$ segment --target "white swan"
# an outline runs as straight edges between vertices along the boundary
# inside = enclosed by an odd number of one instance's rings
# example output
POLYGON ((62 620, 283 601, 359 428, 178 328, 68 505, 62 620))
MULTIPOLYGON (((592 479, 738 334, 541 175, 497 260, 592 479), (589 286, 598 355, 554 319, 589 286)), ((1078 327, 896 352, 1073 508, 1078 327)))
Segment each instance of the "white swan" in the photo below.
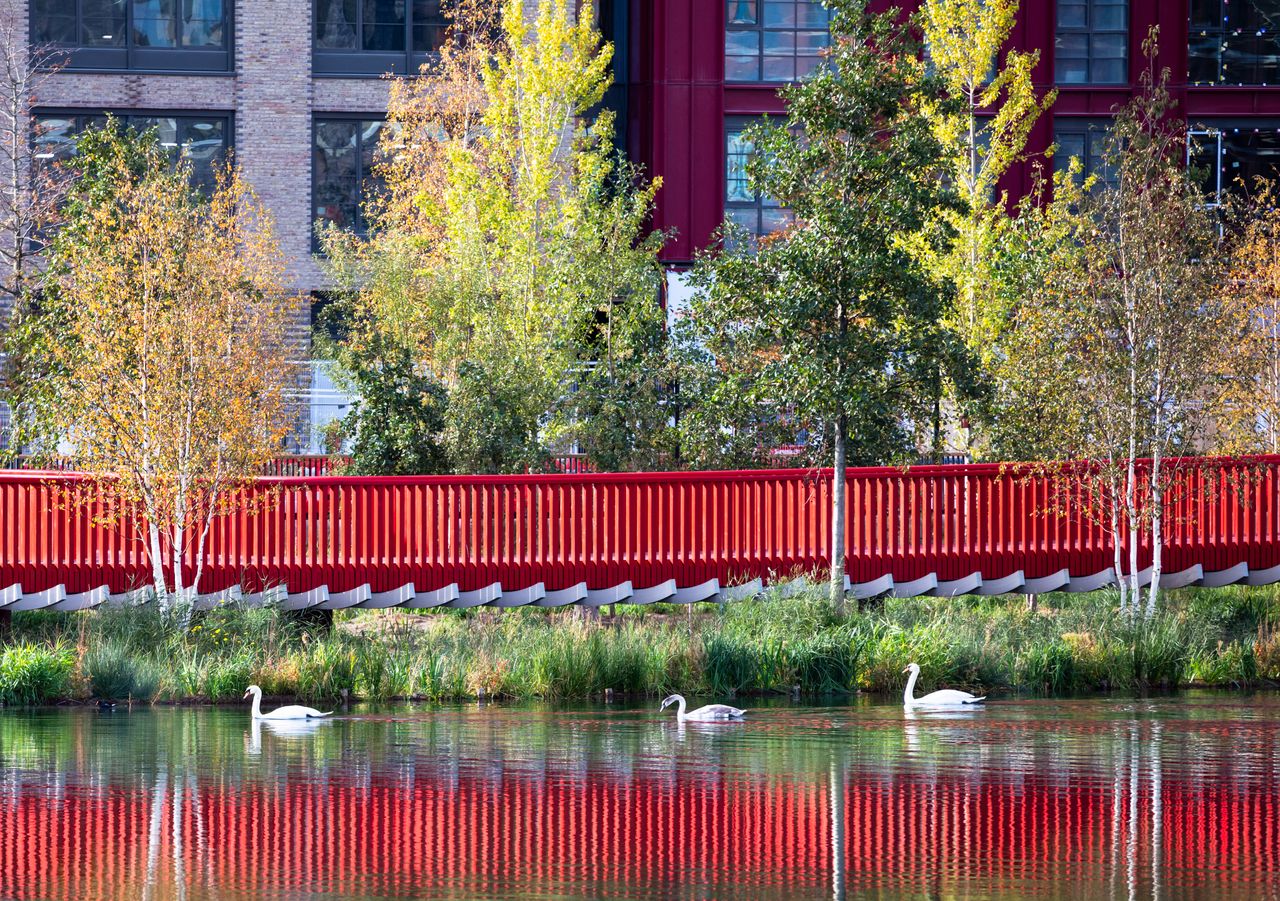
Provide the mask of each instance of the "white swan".
POLYGON ((730 706, 719 704, 707 705, 686 713, 686 701, 684 697, 678 694, 674 694, 664 699, 659 710, 664 709, 674 703, 678 703, 677 722, 694 721, 718 721, 744 718, 746 711, 730 706))
POLYGON ((939 690, 919 698, 914 698, 914 690, 917 679, 920 673, 920 668, 918 664, 912 663, 902 672, 909 672, 910 676, 904 692, 904 704, 905 708, 922 707, 948 707, 979 704, 985 700, 985 696, 977 697, 967 692, 955 690, 939 690))
POLYGON ((281 707, 269 713, 262 713, 261 708, 262 689, 256 685, 250 685, 246 691, 244 697, 253 696, 252 715, 253 720, 301 720, 331 716, 332 711, 322 712, 310 707, 294 705, 281 707))

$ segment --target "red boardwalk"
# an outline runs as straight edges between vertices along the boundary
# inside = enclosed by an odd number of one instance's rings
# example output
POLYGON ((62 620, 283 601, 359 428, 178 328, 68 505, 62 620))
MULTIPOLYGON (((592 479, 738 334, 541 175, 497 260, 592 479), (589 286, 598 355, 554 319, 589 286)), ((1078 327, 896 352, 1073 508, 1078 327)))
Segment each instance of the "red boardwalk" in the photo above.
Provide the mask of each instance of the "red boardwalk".
MULTIPOLYGON (((254 507, 216 520, 206 548, 201 592, 274 590, 295 607, 516 605, 713 599, 728 586, 820 570, 829 560, 830 473, 812 470, 704 473, 588 474, 513 477, 263 478, 252 491, 254 507)), ((852 588, 864 594, 987 593, 1089 590, 1112 579, 1113 543, 1081 487, 1068 476, 1026 477, 999 465, 850 470, 847 547, 852 588)), ((92 483, 68 473, 0 473, 0 607, 79 609, 146 584, 149 570, 129 515, 107 526, 92 483)), ((1163 568, 1168 584, 1280 581, 1280 457, 1248 462, 1189 469, 1166 514, 1163 568)), ((1140 536, 1140 567, 1150 566, 1151 550, 1140 536)))

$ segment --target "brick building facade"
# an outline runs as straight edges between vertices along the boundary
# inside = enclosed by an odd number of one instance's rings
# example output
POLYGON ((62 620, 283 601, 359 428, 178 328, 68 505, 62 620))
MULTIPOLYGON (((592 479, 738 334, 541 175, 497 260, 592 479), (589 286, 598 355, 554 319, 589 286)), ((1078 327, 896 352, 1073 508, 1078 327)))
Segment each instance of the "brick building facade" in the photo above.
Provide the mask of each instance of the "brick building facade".
MULTIPOLYGON (((28 25, 32 42, 53 42, 68 49, 67 67, 46 83, 38 100, 48 154, 64 153, 75 130, 106 110, 161 128, 162 138, 199 162, 229 147, 274 216, 296 289, 321 295, 325 277, 313 253, 313 223, 322 218, 358 229, 360 193, 388 93, 382 73, 412 72, 441 39, 441 0, 0 0, 0 17, 28 25)), ((663 253, 671 271, 667 301, 678 306, 684 269, 726 215, 762 232, 781 222, 781 211, 746 186, 742 165, 751 149, 741 141, 742 127, 764 114, 782 113, 777 86, 812 69, 827 41, 827 14, 818 0, 594 0, 602 31, 615 45, 616 85, 606 101, 619 112, 620 144, 651 174, 664 178, 654 224, 675 234, 663 253)), ((1042 52, 1035 76, 1042 91, 1056 86, 1060 98, 1031 135, 1033 151, 1056 143, 1094 165, 1098 137, 1113 107, 1133 94, 1143 62, 1140 48, 1150 26, 1160 26, 1161 64, 1171 70, 1174 93, 1191 122, 1202 126, 1203 161, 1224 186, 1238 175, 1269 171, 1280 155, 1280 2, 1269 0, 1025 0, 1012 44, 1042 52)), ((340 412, 322 374, 305 364, 310 315, 298 321, 304 426, 340 412)), ((1005 186, 1016 196, 1029 185, 1029 171, 1010 172, 1005 186)), ((314 446, 314 429, 303 427, 297 449, 314 446)))

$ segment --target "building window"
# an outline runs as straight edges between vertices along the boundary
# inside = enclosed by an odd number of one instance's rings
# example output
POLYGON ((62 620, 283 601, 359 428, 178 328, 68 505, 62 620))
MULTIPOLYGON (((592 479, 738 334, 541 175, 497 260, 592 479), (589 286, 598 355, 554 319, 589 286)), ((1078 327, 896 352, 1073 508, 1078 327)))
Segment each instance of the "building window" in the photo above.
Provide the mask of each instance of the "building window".
POLYGON ((1259 127, 1258 123, 1213 123, 1189 133, 1189 154, 1191 162, 1201 170, 1205 178, 1205 190, 1216 202, 1220 202, 1226 194, 1247 189, 1252 190, 1254 181, 1259 177, 1274 179, 1280 176, 1280 122, 1270 120, 1265 127, 1259 127))
POLYGON ((1055 51, 1055 76, 1057 84, 1124 84, 1128 82, 1128 0, 1060 0, 1057 4, 1057 21, 1055 51))
POLYGON ((830 13, 819 0, 726 0, 725 79, 730 82, 790 82, 804 77, 814 71, 830 41, 830 13))
MULTIPOLYGON (((225 161, 232 134, 230 116, 226 114, 188 113, 177 114, 128 112, 116 114, 123 123, 140 131, 155 129, 159 142, 175 162, 180 160, 191 163, 193 183, 201 188, 213 189, 217 165, 225 161)), ((107 113, 76 111, 61 112, 39 111, 34 120, 35 159, 45 161, 66 159, 74 155, 76 138, 87 128, 104 126, 107 121, 107 113)))
POLYGON ((747 165, 754 152, 753 144, 744 137, 745 130, 757 122, 751 119, 730 120, 726 129, 726 154, 725 209, 726 217, 740 226, 752 236, 758 238, 778 230, 791 221, 791 214, 776 201, 760 193, 751 190, 747 173, 747 165))
POLYGON ((66 50, 66 65, 75 68, 122 70, 126 69, 230 72, 231 3, 227 0, 31 0, 31 36, 33 43, 66 50))
POLYGON ((380 188, 381 183, 376 173, 379 138, 385 126, 382 119, 324 118, 315 120, 313 146, 313 218, 318 222, 327 222, 359 234, 366 234, 368 227, 364 206, 365 199, 380 188))
POLYGON ((444 42, 447 26, 440 0, 315 0, 313 69, 316 74, 361 75, 406 74, 416 72, 444 42))
POLYGON ((1195 84, 1273 85, 1280 81, 1280 3, 1275 0, 1190 0, 1189 43, 1189 81, 1195 84))
POLYGON ((1115 173, 1106 164, 1105 157, 1110 121, 1101 119, 1059 119, 1054 120, 1056 150, 1054 158, 1055 171, 1066 172, 1073 158, 1081 160, 1082 177, 1097 176, 1096 186, 1116 184, 1115 173))

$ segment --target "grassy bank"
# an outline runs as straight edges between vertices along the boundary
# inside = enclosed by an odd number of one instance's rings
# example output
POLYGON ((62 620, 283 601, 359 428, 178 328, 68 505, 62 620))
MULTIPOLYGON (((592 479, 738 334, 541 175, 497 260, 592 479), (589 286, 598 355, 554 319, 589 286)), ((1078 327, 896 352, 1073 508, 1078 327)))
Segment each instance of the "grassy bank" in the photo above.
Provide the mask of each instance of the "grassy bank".
POLYGON ((223 609, 209 613, 184 630, 146 609, 16 614, 8 645, 0 649, 0 704, 22 705, 101 698, 171 701, 236 701, 251 682, 270 695, 313 700, 476 697, 583 699, 614 692, 654 696, 672 692, 723 697, 771 692, 901 691, 904 665, 916 660, 925 670, 921 687, 947 686, 1041 693, 1164 688, 1187 685, 1248 686, 1280 684, 1280 593, 1273 589, 1228 588, 1171 593, 1160 616, 1136 625, 1117 613, 1114 594, 1053 595, 1030 613, 1020 598, 888 599, 879 606, 837 620, 820 594, 783 599, 767 594, 753 601, 695 609, 620 607, 616 618, 594 619, 572 610, 381 611, 341 613, 334 630, 304 626, 276 610, 223 609))

